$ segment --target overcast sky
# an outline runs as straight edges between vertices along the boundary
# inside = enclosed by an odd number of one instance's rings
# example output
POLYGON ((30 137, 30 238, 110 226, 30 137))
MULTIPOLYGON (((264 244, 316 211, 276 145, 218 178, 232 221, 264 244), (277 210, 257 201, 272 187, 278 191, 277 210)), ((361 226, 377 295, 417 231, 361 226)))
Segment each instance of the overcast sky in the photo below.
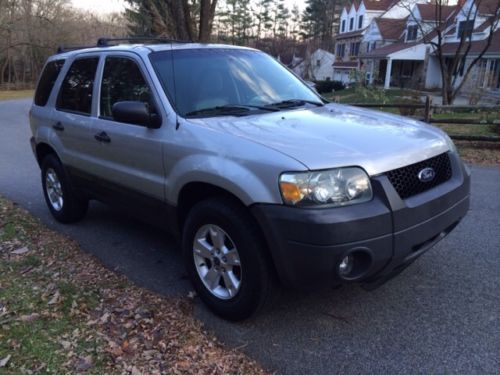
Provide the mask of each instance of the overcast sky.
MULTIPOLYGON (((122 11, 124 8, 124 0, 71 0, 74 6, 88 10, 96 11, 102 13, 107 13, 117 11, 122 11)), ((284 0, 290 8, 295 3, 299 5, 299 8, 303 8, 304 2, 297 0, 284 0)))

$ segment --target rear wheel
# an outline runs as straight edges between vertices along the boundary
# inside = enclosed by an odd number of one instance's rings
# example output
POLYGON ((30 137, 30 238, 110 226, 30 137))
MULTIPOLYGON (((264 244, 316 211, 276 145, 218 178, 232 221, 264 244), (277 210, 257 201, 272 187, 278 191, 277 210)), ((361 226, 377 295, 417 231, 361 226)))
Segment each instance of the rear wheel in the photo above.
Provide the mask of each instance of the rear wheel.
POLYGON ((188 272, 198 294, 210 309, 223 318, 236 321, 245 319, 249 317, 265 304, 271 292, 273 281, 271 269, 265 250, 265 244, 255 223, 245 207, 232 199, 214 198, 199 203, 190 211, 183 231, 183 254, 188 272))
POLYGON ((49 154, 43 160, 41 170, 42 184, 44 196, 48 207, 51 213, 56 220, 63 223, 71 223, 81 220, 86 214, 88 206, 88 200, 78 196, 71 185, 70 180, 58 158, 54 154, 49 154))

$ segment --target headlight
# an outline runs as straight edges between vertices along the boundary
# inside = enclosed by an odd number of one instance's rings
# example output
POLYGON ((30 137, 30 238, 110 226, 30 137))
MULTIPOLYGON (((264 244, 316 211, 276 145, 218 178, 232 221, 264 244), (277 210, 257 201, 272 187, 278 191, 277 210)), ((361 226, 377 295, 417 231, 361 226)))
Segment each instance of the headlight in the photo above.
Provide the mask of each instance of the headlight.
POLYGON ((372 199, 372 191, 370 181, 367 175, 362 169, 353 167, 319 171, 291 173, 285 173, 281 175, 279 184, 282 197, 285 203, 289 205, 300 206, 316 206, 320 205, 337 206, 353 204, 365 202, 372 199))
POLYGON ((457 149, 454 143, 450 137, 445 133, 444 136, 445 134, 446 141, 450 151, 453 153, 458 153, 457 149))

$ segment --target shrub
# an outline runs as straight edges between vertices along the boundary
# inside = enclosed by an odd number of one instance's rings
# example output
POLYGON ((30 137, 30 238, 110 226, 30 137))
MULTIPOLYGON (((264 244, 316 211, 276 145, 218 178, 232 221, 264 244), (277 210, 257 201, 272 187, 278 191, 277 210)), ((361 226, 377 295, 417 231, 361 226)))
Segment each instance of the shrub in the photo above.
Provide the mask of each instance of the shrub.
POLYGON ((330 93, 333 91, 337 91, 342 90, 346 87, 345 86, 342 82, 338 81, 327 80, 324 80, 320 81, 314 81, 315 85, 316 85, 316 89, 320 94, 325 93, 330 93))

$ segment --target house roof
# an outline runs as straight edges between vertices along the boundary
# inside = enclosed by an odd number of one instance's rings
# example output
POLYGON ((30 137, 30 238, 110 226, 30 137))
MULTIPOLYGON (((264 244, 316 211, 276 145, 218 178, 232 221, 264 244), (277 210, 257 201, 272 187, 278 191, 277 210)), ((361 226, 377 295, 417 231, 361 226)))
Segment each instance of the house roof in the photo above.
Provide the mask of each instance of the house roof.
POLYGON ((410 48, 420 43, 415 42, 408 43, 399 42, 381 47, 361 55, 360 57, 369 58, 384 58, 391 54, 405 49, 410 48))
POLYGON ((430 3, 426 3, 424 4, 416 4, 417 7, 422 20, 427 21, 434 21, 438 20, 437 9, 440 8, 441 10, 441 21, 447 20, 450 15, 457 9, 457 5, 448 6, 442 5, 438 5, 430 3))
POLYGON ((475 3, 478 4, 478 13, 481 14, 495 14, 499 6, 499 4, 498 0, 476 0, 475 3))
MULTIPOLYGON (((493 33, 491 44, 485 54, 500 54, 500 28, 493 33)), ((484 49, 487 44, 487 38, 482 40, 472 42, 469 52, 469 55, 478 55, 484 49)), ((444 55, 454 55, 459 45, 458 41, 457 43, 445 43, 442 47, 442 51, 444 55)), ((466 48, 468 44, 464 43, 464 48, 466 48)))
POLYGON ((336 40, 350 38, 359 36, 363 35, 363 34, 366 29, 367 28, 363 29, 362 29, 345 33, 341 33, 336 35, 335 38, 336 40))
POLYGON ((373 11, 382 11, 387 10, 393 5, 399 1, 397 0, 363 0, 364 5, 366 10, 373 11))
POLYGON ((398 40, 406 26, 407 18, 401 19, 380 18, 376 18, 375 21, 381 35, 383 39, 390 40, 398 40))
POLYGON ((333 67, 338 68, 348 68, 346 69, 357 68, 358 66, 358 62, 356 61, 349 61, 343 62, 339 61, 341 62, 334 62, 332 65, 333 67))

